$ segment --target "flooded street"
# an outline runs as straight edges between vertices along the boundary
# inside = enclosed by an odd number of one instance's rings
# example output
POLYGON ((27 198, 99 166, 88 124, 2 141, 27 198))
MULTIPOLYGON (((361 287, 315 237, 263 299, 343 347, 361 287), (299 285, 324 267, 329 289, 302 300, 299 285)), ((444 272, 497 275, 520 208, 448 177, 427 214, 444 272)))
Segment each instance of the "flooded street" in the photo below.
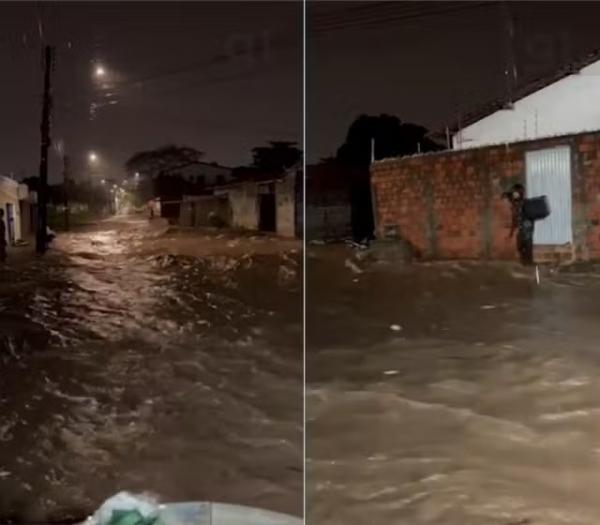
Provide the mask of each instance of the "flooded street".
POLYGON ((53 248, 42 260, 25 260, 0 270, 0 519, 43 522, 84 518, 105 499, 120 490, 152 492, 163 501, 210 500, 254 506, 299 515, 302 507, 302 376, 301 273, 299 251, 260 250, 267 240, 244 241, 255 248, 251 253, 237 240, 220 239, 220 253, 211 250, 210 235, 193 242, 206 253, 200 258, 178 253, 179 239, 166 233, 149 230, 145 220, 127 220, 102 223, 95 228, 58 237, 53 248))
POLYGON ((321 525, 364 524, 534 525, 598 524, 600 516, 597 488, 600 483, 600 301, 600 273, 587 271, 552 273, 544 269, 539 287, 532 273, 509 265, 435 264, 418 266, 366 265, 352 269, 346 260, 353 256, 347 248, 314 247, 308 253, 307 372, 307 476, 308 522, 321 525))

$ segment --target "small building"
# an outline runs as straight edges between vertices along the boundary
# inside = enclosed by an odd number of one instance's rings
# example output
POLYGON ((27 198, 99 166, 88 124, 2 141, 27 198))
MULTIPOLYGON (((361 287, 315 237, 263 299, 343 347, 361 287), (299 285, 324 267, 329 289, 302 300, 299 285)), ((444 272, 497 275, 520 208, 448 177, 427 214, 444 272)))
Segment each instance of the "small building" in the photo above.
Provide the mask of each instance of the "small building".
POLYGON ((159 175, 154 182, 155 200, 159 200, 161 204, 159 214, 171 222, 178 222, 182 213, 187 213, 181 209, 184 196, 200 195, 211 195, 216 187, 228 184, 233 181, 233 169, 214 163, 197 162, 177 169, 170 170, 168 174, 159 175))
POLYGON ((180 169, 176 173, 182 176, 184 180, 200 188, 210 189, 216 186, 220 186, 228 183, 233 180, 233 169, 228 167, 222 166, 217 163, 198 162, 180 169))
POLYGON ((534 253, 536 260, 583 260, 600 259, 600 131, 595 131, 506 144, 440 152, 376 161, 371 168, 376 228, 379 236, 397 236, 412 244, 424 257, 434 259, 517 259, 515 240, 507 238, 511 224, 511 206, 501 195, 517 182, 523 184, 529 197, 544 195, 549 199, 551 215, 535 224, 534 253))
POLYGON ((36 221, 35 210, 35 196, 34 192, 30 193, 27 185, 18 182, 11 178, 4 176, 0 176, 0 207, 4 212, 7 243, 13 244, 24 239, 34 233, 36 221))
POLYGON ((197 228, 208 227, 230 227, 232 223, 232 212, 228 196, 226 195, 208 195, 192 196, 184 195, 181 203, 180 210, 179 225, 183 227, 197 228))
POLYGON ((302 233, 301 213, 302 193, 302 172, 300 166, 295 166, 277 175, 260 173, 250 170, 239 176, 237 180, 228 184, 215 189, 215 196, 226 198, 229 204, 229 226, 238 229, 273 233, 285 237, 300 237, 302 233))
POLYGON ((422 155, 376 161, 371 168, 376 228, 379 236, 396 235, 409 242, 425 257, 436 259, 466 258, 471 259, 517 259, 515 240, 508 238, 511 222, 510 205, 500 196, 515 183, 523 184, 529 197, 544 195, 549 199, 551 215, 535 224, 534 255, 537 260, 581 260, 600 259, 600 111, 595 110, 597 95, 600 90, 600 52, 594 52, 542 79, 516 88, 510 100, 495 100, 462 117, 452 131, 452 150, 422 155))

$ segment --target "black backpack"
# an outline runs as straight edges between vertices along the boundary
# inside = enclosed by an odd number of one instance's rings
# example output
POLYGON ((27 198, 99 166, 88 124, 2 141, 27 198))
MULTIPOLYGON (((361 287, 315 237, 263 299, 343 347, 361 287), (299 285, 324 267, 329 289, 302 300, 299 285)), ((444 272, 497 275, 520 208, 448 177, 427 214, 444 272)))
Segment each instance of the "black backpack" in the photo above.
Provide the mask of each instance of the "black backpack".
POLYGON ((549 216, 550 212, 550 209, 547 197, 545 196, 540 196, 538 197, 528 198, 524 200, 523 207, 523 213, 525 217, 529 220, 534 221, 542 220, 549 216))

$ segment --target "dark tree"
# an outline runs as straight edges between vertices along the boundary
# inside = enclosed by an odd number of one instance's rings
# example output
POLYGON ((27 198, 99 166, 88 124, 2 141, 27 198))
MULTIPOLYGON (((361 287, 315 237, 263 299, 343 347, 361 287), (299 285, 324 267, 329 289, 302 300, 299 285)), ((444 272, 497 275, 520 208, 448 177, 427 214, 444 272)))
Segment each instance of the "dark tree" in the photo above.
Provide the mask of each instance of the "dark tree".
POLYGON ((25 178, 21 182, 27 185, 29 190, 32 191, 36 191, 38 190, 39 182, 39 177, 35 176, 25 178))
POLYGON ((125 164, 126 171, 131 175, 138 171, 142 176, 136 184, 136 190, 134 196, 135 202, 139 204, 152 198, 159 197, 166 203, 161 208, 163 216, 172 219, 176 219, 179 213, 179 202, 186 193, 192 194, 197 193, 198 189, 192 182, 184 180, 180 173, 182 169, 202 161, 204 154, 196 149, 185 146, 167 145, 154 150, 139 152, 132 156, 125 164))
POLYGON ((139 152, 132 156, 125 164, 126 171, 130 174, 137 172, 153 178, 163 175, 163 176, 175 174, 179 170, 199 162, 203 159, 204 154, 196 149, 185 146, 167 145, 154 150, 139 152))
POLYGON ((355 119, 348 131, 345 142, 341 145, 337 152, 337 159, 341 162, 358 166, 369 166, 371 159, 372 140, 374 139, 374 147, 375 159, 380 159, 388 157, 411 155, 419 151, 424 152, 437 151, 444 148, 426 136, 429 132, 425 127, 410 123, 402 123, 398 117, 390 115, 384 114, 377 116, 362 115, 355 119))
POLYGON ((293 142, 279 141, 269 142, 269 146, 261 147, 257 147, 253 149, 253 167, 262 172, 269 173, 279 173, 285 169, 290 168, 302 160, 302 153, 293 142))
MULTIPOLYGON (((416 154, 420 149, 422 153, 444 149, 427 136, 428 132, 425 127, 410 123, 402 123, 398 117, 385 114, 377 116, 361 115, 354 120, 349 129, 345 141, 338 149, 336 157, 337 162, 344 167, 348 177, 349 192, 352 210, 352 225, 354 238, 358 241, 372 237, 374 233, 373 211, 369 168, 372 154, 371 149, 374 140, 374 159, 378 159, 416 154)), ((331 158, 326 160, 331 163, 331 158)))

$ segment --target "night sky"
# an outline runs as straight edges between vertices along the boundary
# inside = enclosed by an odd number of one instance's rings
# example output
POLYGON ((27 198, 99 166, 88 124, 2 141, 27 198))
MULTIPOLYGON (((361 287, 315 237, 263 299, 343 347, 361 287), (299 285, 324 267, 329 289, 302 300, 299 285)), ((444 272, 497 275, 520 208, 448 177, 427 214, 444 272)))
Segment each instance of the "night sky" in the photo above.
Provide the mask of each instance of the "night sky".
MULTIPOLYGON (((302 142, 302 5, 284 0, 277 2, 128 2, 1 3, 0 13, 0 58, 4 71, 1 93, 0 173, 23 177, 37 174, 39 159, 39 127, 42 82, 41 45, 46 42, 57 46, 53 138, 63 139, 77 175, 87 171, 86 154, 93 149, 102 159, 97 171, 109 177, 121 174, 123 162, 133 153, 173 142, 192 146, 206 152, 206 160, 234 166, 249 162, 252 147, 276 139, 302 142), (106 66, 108 86, 102 87, 92 73, 95 60, 106 66), (255 47, 255 52, 236 54, 246 42, 255 47), (92 118, 90 104, 103 103, 92 118)), ((310 163, 335 152, 356 114, 389 112, 436 131, 487 100, 506 96, 507 20, 502 2, 372 2, 312 1, 308 3, 307 78, 307 158, 310 163)), ((515 18, 516 34, 514 44, 519 84, 540 77, 581 54, 600 47, 600 2, 508 2, 515 18)), ((61 167, 57 153, 51 155, 51 180, 59 180, 61 167)))
MULTIPOLYGON (((454 122, 459 114, 472 110, 482 102, 506 94, 505 68, 508 60, 507 17, 501 2, 318 2, 308 4, 307 129, 307 150, 310 163, 333 154, 343 140, 350 122, 360 113, 390 113, 437 131, 454 122)), ((519 84, 549 73, 559 65, 600 46, 600 2, 534 2, 509 2, 515 21, 515 52, 519 84)))
MULTIPOLYGON (((92 150, 99 155, 98 176, 120 176, 124 162, 134 152, 171 143, 184 144, 206 152, 206 160, 233 166, 251 161, 251 149, 270 140, 302 141, 302 7, 300 2, 142 2, 120 3, 99 2, 23 3, 0 3, 0 59, 3 69, 0 91, 0 112, 2 124, 0 140, 0 173, 20 178, 38 173, 42 81, 41 46, 45 43, 57 46, 57 58, 54 79, 55 104, 52 135, 55 141, 62 140, 73 163, 76 177, 87 171, 87 153, 92 150), (92 75, 97 61, 105 66, 107 74, 102 83, 92 75), (94 114, 90 110, 92 103, 103 104, 94 114)), ((51 181, 61 180, 59 154, 54 149, 51 158, 51 181)))

